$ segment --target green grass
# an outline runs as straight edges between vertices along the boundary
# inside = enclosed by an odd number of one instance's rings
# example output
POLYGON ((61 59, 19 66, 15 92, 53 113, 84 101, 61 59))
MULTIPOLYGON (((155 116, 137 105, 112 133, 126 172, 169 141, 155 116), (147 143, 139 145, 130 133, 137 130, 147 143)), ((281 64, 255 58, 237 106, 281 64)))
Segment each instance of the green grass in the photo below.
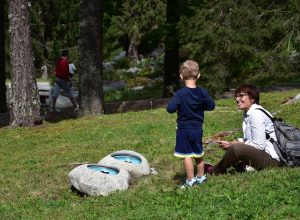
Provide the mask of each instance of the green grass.
POLYGON ((152 99, 158 98, 162 98, 163 90, 162 83, 154 83, 154 85, 145 87, 144 89, 135 91, 129 88, 127 88, 119 90, 113 90, 106 93, 104 98, 106 103, 107 102, 116 102, 133 100, 152 99))
MULTIPOLYGON (((32 128, 0 129, 0 219, 299 219, 300 213, 300 168, 276 168, 253 173, 231 174, 220 176, 209 176, 209 181, 205 185, 188 190, 179 190, 178 185, 186 177, 180 160, 173 156, 173 148, 175 141, 175 125, 176 115, 170 115, 163 109, 156 110, 90 117, 74 120, 68 120, 53 124, 46 123, 41 126, 32 128), (128 190, 113 193, 106 197, 81 197, 71 191, 67 176, 75 166, 71 163, 82 162, 96 163, 107 154, 124 149, 133 150, 142 154, 147 158, 151 166, 158 170, 158 175, 145 176, 135 181, 128 190)), ((204 140, 221 131, 230 131, 241 127, 242 112, 237 111, 233 99, 217 100, 217 106, 216 111, 205 113, 204 140)), ((300 127, 300 104, 282 105, 281 102, 288 97, 297 95, 300 90, 294 90, 285 92, 267 93, 262 94, 261 102, 264 107, 282 117, 290 124, 300 127)), ((207 147, 205 160, 213 163, 217 162, 223 152, 215 145, 207 147)), ((237 137, 242 133, 238 131, 226 138, 228 139, 237 137)))

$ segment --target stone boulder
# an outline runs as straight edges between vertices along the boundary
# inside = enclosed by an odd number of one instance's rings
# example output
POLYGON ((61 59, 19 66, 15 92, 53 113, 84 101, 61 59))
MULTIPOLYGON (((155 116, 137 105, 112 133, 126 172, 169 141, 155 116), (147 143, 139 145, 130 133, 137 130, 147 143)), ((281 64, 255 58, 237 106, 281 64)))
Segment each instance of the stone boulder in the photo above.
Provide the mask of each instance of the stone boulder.
POLYGON ((85 164, 77 167, 72 170, 68 175, 69 180, 73 187, 74 187, 80 192, 86 194, 90 196, 96 196, 100 195, 105 196, 112 192, 120 190, 124 190, 128 189, 130 176, 126 169, 120 169, 117 167, 112 165, 106 166, 101 166, 97 164, 85 164), (104 170, 100 171, 96 168, 103 168, 109 171, 115 171, 115 173, 111 173, 104 170))
POLYGON ((292 99, 285 104, 291 104, 300 102, 300 93, 292 99))
POLYGON ((117 151, 110 154, 106 156, 98 162, 99 165, 108 166, 113 165, 118 168, 127 170, 132 178, 137 178, 145 175, 149 175, 150 173, 150 169, 149 164, 145 157, 138 153, 133 151, 127 150, 123 150, 121 151, 117 151), (135 161, 131 161, 132 158, 137 160, 135 161), (117 158, 122 156, 121 160, 117 158), (128 159, 125 158, 128 157, 128 159))

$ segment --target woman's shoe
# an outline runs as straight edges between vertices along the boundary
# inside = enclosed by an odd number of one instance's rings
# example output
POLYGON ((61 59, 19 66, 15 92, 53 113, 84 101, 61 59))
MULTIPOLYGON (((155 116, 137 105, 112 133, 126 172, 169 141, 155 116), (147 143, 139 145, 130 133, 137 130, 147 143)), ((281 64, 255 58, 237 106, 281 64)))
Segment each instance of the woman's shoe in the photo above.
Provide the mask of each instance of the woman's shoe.
POLYGON ((209 174, 213 174, 214 168, 214 166, 213 165, 209 163, 205 163, 204 166, 204 172, 209 174))

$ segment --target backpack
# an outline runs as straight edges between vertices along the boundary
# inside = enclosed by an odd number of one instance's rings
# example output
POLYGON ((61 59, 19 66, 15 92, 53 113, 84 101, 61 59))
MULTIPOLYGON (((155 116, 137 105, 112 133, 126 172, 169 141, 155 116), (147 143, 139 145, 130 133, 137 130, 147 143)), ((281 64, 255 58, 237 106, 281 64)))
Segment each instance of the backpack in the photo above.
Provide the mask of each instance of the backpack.
POLYGON ((292 126, 285 123, 284 123, 282 119, 278 119, 271 116, 264 109, 258 108, 256 108, 263 112, 270 118, 274 125, 275 134, 276 134, 277 141, 276 141, 267 134, 266 135, 267 137, 273 145, 275 150, 278 155, 280 160, 283 164, 291 167, 296 166, 300 166, 300 130, 297 128, 292 126))

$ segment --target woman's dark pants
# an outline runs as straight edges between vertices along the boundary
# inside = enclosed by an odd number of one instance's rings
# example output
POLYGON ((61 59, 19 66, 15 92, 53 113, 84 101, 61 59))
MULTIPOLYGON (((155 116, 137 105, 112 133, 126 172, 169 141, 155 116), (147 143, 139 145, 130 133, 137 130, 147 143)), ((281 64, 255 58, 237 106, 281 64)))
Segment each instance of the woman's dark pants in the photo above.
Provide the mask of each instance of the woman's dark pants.
POLYGON ((212 171, 216 174, 223 174, 227 172, 227 168, 234 166, 241 162, 254 168, 257 170, 261 170, 268 167, 272 167, 279 166, 280 162, 274 159, 268 154, 265 151, 257 149, 251 146, 247 145, 243 143, 235 143, 226 150, 224 155, 220 162, 214 166, 214 171, 212 171))

